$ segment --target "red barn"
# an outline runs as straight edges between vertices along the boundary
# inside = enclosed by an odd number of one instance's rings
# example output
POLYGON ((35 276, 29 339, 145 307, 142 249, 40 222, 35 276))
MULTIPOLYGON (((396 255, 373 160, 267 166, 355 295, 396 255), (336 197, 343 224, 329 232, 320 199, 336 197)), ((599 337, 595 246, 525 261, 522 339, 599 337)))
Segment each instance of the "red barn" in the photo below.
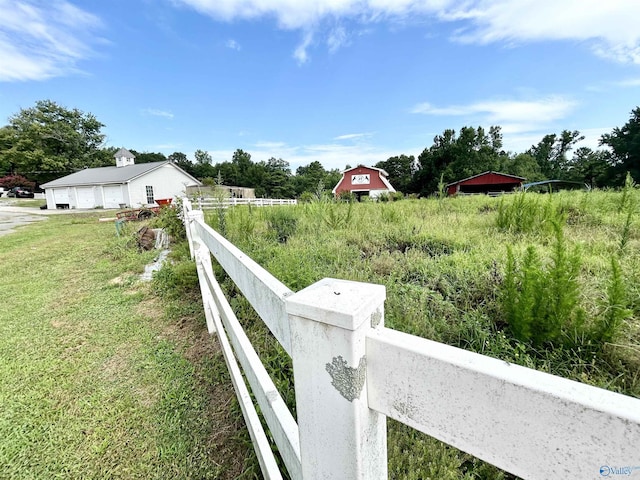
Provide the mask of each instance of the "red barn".
POLYGON ((487 194, 503 192, 509 192, 521 187, 525 178, 497 172, 489 171, 446 185, 448 195, 482 193, 487 194))
POLYGON ((388 173, 382 169, 360 165, 346 170, 342 173, 342 177, 332 191, 335 196, 345 191, 349 191, 354 193, 359 197, 363 195, 368 195, 373 198, 378 196, 383 193, 391 193, 396 191, 387 179, 388 173))

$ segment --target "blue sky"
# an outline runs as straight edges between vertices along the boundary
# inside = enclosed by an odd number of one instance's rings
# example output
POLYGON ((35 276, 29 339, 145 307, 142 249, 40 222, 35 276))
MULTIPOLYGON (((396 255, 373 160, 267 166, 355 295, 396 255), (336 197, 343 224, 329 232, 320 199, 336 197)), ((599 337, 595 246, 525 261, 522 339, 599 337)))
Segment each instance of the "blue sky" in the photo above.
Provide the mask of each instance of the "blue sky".
POLYGON ((228 161, 236 148, 247 150, 256 162, 273 156, 290 162, 292 169, 318 159, 327 169, 362 163, 371 165, 392 155, 421 153, 446 128, 501 125, 506 149, 521 153, 548 133, 578 129, 587 137, 583 145, 595 148, 600 135, 624 124, 640 101, 640 0, 147 0, 71 1, 0 0, 0 121, 41 99, 51 99, 65 106, 93 113, 106 127, 107 145, 144 151, 185 152, 191 159, 195 149, 209 150, 215 162, 228 161))

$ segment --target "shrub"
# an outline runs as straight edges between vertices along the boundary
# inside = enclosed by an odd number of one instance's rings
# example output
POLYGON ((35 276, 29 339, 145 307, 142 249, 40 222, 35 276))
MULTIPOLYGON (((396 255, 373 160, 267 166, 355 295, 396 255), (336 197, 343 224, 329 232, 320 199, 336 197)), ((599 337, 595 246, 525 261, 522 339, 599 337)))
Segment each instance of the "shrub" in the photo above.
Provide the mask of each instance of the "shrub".
POLYGON ((392 201, 397 201, 402 200, 405 198, 403 193, 397 191, 390 194, 390 197, 392 201))
POLYGON ((298 199, 299 203, 310 203, 314 200, 314 196, 311 192, 307 191, 306 191, 302 193, 298 199))
POLYGON ((353 203, 350 202, 345 210, 344 206, 333 204, 326 204, 322 212, 322 217, 325 224, 331 229, 338 229, 343 228, 351 223, 353 206, 353 203))
POLYGON ((507 252, 507 265, 501 298, 503 311, 514 337, 522 341, 529 341, 536 346, 547 346, 556 343, 571 343, 584 322, 584 311, 578 307, 579 294, 578 275, 581 265, 581 256, 578 247, 569 252, 561 226, 558 222, 554 225, 555 233, 555 243, 552 249, 550 264, 544 264, 533 246, 528 247, 522 261, 517 261, 510 246, 507 252))
POLYGON ((0 186, 6 189, 10 189, 16 187, 23 187, 29 189, 33 191, 35 186, 35 182, 28 180, 27 178, 20 175, 8 175, 0 178, 0 186))
POLYGON ((164 228, 168 235, 175 240, 181 240, 186 238, 186 233, 184 224, 182 218, 182 204, 180 199, 177 199, 175 206, 165 206, 161 207, 157 217, 152 218, 149 224, 152 228, 164 228))
POLYGON ((355 193, 346 190, 341 192, 337 195, 337 200, 341 202, 352 203, 356 201, 357 199, 355 193))
POLYGON ((198 293, 198 276, 195 262, 188 260, 174 262, 166 262, 159 271, 155 272, 153 276, 153 285, 155 292, 163 296, 174 297, 189 293, 198 293))
POLYGON ((620 264, 617 258, 614 255, 611 259, 611 275, 606 293, 607 299, 603 314, 597 319, 592 331, 592 336, 595 341, 602 344, 611 342, 619 332, 626 319, 632 316, 632 312, 627 308, 628 304, 625 282, 624 281, 620 264))
POLYGON ((553 231, 553 227, 554 223, 564 223, 565 219, 561 210, 556 207, 552 195, 548 195, 545 202, 541 202, 541 195, 523 192, 510 197, 508 202, 505 196, 502 197, 498 206, 498 214, 496 220, 497 227, 502 230, 508 231, 512 233, 530 233, 536 231, 553 231))
POLYGON ((286 243, 290 236, 294 235, 297 228, 297 219, 294 213, 288 208, 276 208, 270 212, 267 220, 267 224, 270 231, 275 234, 276 239, 281 243, 286 243))

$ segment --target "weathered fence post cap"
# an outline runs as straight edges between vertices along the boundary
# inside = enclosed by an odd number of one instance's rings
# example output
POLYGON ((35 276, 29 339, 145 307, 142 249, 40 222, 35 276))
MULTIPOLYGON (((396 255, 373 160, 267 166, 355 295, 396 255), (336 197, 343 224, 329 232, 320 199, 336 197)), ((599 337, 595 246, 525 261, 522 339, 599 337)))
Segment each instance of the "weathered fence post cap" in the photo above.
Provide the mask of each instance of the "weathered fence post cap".
POLYGON ((386 289, 383 285, 364 283, 330 278, 326 278, 309 286, 286 299, 286 308, 288 314, 313 320, 350 330, 355 330, 366 321, 371 321, 371 314, 382 305, 386 298, 386 289))

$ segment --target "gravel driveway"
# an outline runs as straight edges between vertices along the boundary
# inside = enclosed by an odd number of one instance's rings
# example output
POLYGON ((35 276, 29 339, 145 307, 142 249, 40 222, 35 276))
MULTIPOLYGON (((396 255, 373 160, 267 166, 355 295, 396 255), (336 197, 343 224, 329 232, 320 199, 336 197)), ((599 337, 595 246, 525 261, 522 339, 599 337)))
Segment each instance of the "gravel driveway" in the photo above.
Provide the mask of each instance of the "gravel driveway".
POLYGON ((50 215, 78 213, 78 210, 40 210, 39 208, 27 207, 17 207, 9 205, 0 205, 0 236, 6 234, 13 232, 15 228, 24 225, 37 221, 45 219, 50 215))
POLYGON ((46 217, 39 215, 34 215, 27 212, 21 212, 7 211, 3 208, 0 208, 0 236, 7 234, 12 233, 16 227, 28 224, 37 221, 45 219, 46 217))

